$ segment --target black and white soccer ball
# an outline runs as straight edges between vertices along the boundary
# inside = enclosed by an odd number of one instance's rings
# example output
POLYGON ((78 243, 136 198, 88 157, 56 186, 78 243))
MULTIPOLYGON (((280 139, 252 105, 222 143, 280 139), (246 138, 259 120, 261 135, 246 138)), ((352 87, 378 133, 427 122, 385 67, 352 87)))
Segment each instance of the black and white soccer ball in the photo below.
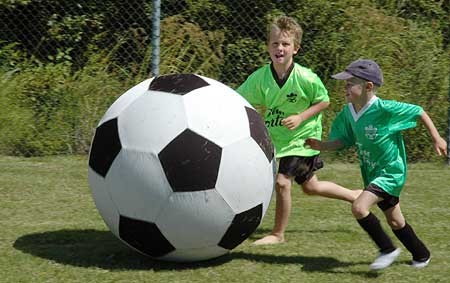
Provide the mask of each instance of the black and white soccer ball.
POLYGON ((260 224, 270 202, 275 182, 275 168, 274 149, 263 121, 251 105, 232 89, 215 80, 192 74, 175 74, 162 76, 146 80, 127 91, 114 102, 99 122, 91 146, 89 160, 89 181, 96 207, 113 234, 136 250, 153 258, 171 261, 196 261, 209 259, 225 254, 243 242, 260 224))

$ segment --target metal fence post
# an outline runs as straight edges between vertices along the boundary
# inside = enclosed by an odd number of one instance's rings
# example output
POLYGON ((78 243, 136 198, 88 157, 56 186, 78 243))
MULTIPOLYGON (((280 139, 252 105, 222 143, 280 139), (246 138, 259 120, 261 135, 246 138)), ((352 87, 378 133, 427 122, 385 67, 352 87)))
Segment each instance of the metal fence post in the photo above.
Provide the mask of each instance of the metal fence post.
POLYGON ((159 75, 160 52, 160 7, 161 1, 159 0, 153 0, 153 5, 152 28, 152 33, 151 40, 152 48, 151 71, 151 76, 155 76, 159 75))

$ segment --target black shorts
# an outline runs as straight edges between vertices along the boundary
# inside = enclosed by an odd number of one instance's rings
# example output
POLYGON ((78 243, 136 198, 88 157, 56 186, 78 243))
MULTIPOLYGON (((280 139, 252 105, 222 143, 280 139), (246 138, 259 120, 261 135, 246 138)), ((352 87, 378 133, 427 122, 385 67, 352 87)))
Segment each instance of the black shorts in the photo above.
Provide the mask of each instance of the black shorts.
POLYGON ((324 167, 323 162, 318 155, 309 157, 293 156, 287 156, 280 158, 279 163, 278 173, 280 173, 291 177, 295 177, 294 180, 300 185, 309 180, 313 176, 315 171, 324 167))
POLYGON ((378 207, 383 211, 393 207, 399 203, 399 198, 395 196, 393 196, 389 194, 377 185, 371 183, 364 189, 378 196, 379 197, 383 198, 383 200, 377 203, 378 207))

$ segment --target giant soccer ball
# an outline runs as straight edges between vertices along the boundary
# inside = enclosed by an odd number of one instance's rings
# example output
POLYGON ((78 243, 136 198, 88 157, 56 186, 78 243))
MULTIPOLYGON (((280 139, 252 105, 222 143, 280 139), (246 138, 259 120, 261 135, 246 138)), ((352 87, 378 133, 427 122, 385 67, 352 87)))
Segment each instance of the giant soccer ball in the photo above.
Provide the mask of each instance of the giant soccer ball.
POLYGON ((112 104, 98 124, 91 146, 89 160, 89 181, 96 207, 113 234, 132 248, 153 258, 171 261, 196 261, 209 259, 225 254, 243 242, 259 225, 269 205, 274 186, 275 166, 274 149, 265 126, 259 115, 243 98, 230 88, 212 79, 192 74, 173 74, 146 80, 127 91, 112 104))

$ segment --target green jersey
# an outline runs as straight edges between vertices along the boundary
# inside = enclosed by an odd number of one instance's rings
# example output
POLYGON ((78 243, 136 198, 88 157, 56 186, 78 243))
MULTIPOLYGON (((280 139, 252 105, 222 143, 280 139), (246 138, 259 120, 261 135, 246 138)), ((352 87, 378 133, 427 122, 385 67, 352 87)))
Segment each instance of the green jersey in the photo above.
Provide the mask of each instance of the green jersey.
POLYGON ((328 93, 322 82, 318 76, 310 70, 294 62, 291 68, 288 76, 284 81, 280 81, 277 76, 272 64, 268 64, 260 68, 250 75, 247 79, 237 90, 249 103, 255 106, 260 105, 265 107, 264 120, 276 149, 276 157, 293 156, 313 156, 319 154, 319 151, 304 147, 304 139, 311 137, 321 139, 322 131, 322 117, 321 113, 312 117, 305 121, 294 130, 290 130, 281 124, 282 119, 294 114, 300 113, 304 111, 314 104, 325 101, 329 101, 328 93))
POLYGON ((358 154, 363 181, 365 186, 367 186, 372 183, 382 188, 391 195, 398 197, 405 183, 407 171, 407 165, 405 148, 401 131, 416 126, 417 118, 422 114, 423 110, 420 106, 388 100, 383 100, 377 97, 373 97, 366 106, 365 106, 356 114, 352 104, 347 104, 333 122, 330 134, 330 140, 339 140, 347 147, 357 145, 358 154))

